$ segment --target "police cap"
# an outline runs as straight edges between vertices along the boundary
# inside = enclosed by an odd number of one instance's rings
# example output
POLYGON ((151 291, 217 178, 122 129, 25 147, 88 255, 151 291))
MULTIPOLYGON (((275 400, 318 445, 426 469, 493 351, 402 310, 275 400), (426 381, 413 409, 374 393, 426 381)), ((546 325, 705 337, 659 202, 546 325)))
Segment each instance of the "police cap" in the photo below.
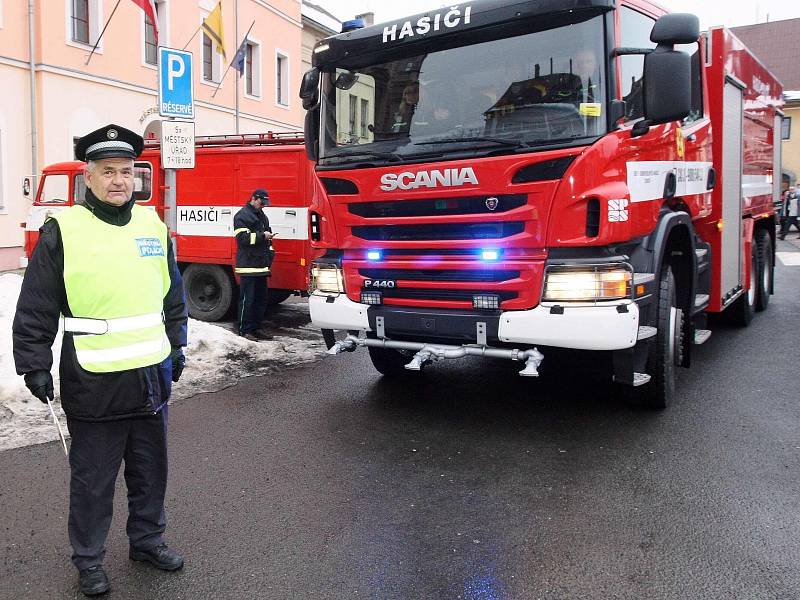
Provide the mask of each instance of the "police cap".
POLYGON ((267 204, 269 201, 269 196, 268 192, 264 189, 259 188, 254 191, 251 197, 253 199, 260 199, 263 203, 267 204))
POLYGON ((94 131, 80 138, 75 147, 75 159, 87 162, 90 161, 117 157, 135 159, 141 154, 144 145, 143 138, 129 129, 113 124, 109 124, 94 131))

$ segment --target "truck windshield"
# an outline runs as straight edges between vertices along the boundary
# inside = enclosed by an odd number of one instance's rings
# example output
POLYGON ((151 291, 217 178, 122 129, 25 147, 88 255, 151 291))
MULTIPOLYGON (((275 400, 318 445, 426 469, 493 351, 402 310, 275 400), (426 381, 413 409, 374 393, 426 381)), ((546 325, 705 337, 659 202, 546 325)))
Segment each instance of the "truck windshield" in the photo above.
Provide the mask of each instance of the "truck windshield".
POLYGON ((323 77, 320 165, 336 165, 352 163, 377 164, 462 154, 478 155, 516 152, 528 148, 589 143, 606 132, 606 66, 602 15, 586 21, 543 31, 423 54, 357 68, 332 68, 323 77))

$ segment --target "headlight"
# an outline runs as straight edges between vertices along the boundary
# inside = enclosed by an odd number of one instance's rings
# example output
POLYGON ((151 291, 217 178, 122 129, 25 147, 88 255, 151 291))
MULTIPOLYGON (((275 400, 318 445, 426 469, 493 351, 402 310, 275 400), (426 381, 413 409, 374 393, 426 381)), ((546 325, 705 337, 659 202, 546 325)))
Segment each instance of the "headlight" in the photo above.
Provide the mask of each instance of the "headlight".
POLYGON ((562 301, 587 302, 597 301, 616 300, 631 297, 631 289, 632 271, 617 266, 611 267, 602 266, 596 267, 582 267, 555 267, 548 270, 545 281, 543 301, 550 302, 562 301))
POLYGON ((339 294, 345 291, 341 269, 336 264, 318 263, 312 263, 311 272, 310 293, 318 292, 322 294, 339 294))

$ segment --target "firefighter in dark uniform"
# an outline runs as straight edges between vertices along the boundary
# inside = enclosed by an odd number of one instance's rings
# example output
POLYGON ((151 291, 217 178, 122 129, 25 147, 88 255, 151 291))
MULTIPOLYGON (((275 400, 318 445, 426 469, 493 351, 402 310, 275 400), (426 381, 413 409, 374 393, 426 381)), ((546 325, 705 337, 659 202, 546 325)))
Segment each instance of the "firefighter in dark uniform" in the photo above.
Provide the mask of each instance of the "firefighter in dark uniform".
POLYGON ((143 138, 124 128, 110 124, 83 137, 76 145, 76 159, 87 161, 85 177, 87 187, 84 202, 61 211, 45 222, 24 278, 13 325, 13 347, 16 369, 33 395, 45 403, 54 396, 51 347, 61 322, 64 332, 59 371, 61 398, 72 440, 69 458, 71 472, 68 532, 82 593, 97 596, 110 588, 103 566, 106 537, 110 526, 115 482, 122 459, 128 494, 129 515, 127 523, 131 560, 146 561, 162 570, 176 570, 183 566, 183 557, 165 544, 164 500, 167 478, 167 403, 173 382, 178 380, 185 363, 182 348, 187 342, 187 317, 183 287, 166 228, 155 213, 133 201, 134 159, 142 152, 143 138))
POLYGON ((273 234, 263 208, 269 205, 269 195, 265 189, 255 189, 248 202, 234 216, 234 233, 237 243, 237 251, 235 273, 240 276, 238 314, 239 334, 249 340, 256 341, 271 338, 260 327, 267 305, 268 284, 267 283, 274 254, 272 244, 273 234))

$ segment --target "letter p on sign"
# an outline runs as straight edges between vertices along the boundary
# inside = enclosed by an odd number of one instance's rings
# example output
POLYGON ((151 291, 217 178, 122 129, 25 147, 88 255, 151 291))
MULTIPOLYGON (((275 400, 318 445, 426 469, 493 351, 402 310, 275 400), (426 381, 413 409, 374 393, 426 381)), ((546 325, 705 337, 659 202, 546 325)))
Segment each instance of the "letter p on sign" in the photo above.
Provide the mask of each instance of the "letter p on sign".
POLYGON ((158 47, 158 69, 159 115, 163 117, 193 120, 194 116, 193 95, 192 56, 190 52, 164 47, 158 47))
POLYGON ((167 70, 168 82, 167 88, 172 92, 175 88, 175 79, 180 77, 184 74, 185 70, 184 62, 180 56, 171 53, 168 57, 168 66, 167 70))

